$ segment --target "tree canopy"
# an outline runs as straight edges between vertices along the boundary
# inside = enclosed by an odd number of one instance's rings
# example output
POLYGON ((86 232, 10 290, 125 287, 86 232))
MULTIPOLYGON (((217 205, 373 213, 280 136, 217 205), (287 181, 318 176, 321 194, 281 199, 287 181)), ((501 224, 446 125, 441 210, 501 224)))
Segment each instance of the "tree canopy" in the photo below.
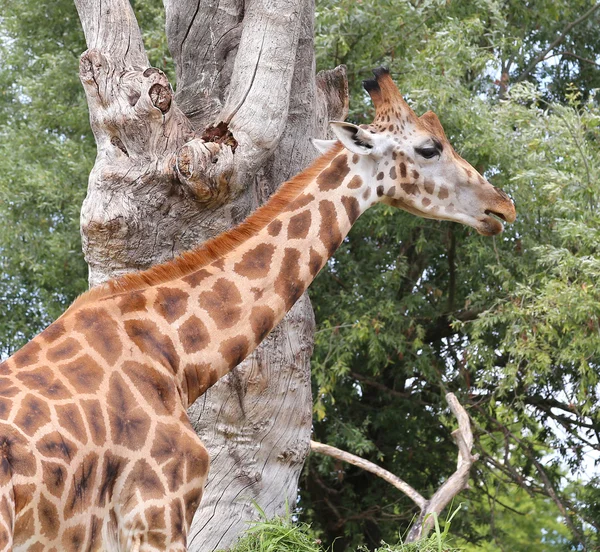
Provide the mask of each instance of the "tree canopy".
MULTIPOLYGON (((316 438, 376 461, 420 490, 435 489, 452 471, 453 446, 443 395, 448 390, 457 393, 469 410, 477 429, 480 458, 459 519, 453 527, 464 539, 486 549, 529 550, 535 543, 549 550, 588 548, 597 542, 598 521, 595 461, 598 457, 598 368, 600 364, 598 230, 598 107, 594 90, 598 77, 598 8, 583 2, 535 3, 531 6, 509 2, 364 2, 319 2, 318 13, 321 64, 332 58, 349 65, 352 91, 351 118, 368 123, 372 111, 359 86, 369 67, 385 63, 418 114, 433 108, 458 152, 515 200, 519 219, 500 236, 489 240, 460 225, 423 220, 384 207, 365 213, 312 289, 318 325, 314 373, 316 438)), ((410 502, 358 470, 313 457, 307 470, 305 500, 307 515, 332 538, 344 534, 336 549, 364 539, 372 546, 405 531, 414 514, 410 502)))
MULTIPOLYGON (((338 0, 317 1, 317 68, 347 64, 351 95, 349 121, 369 122, 374 112, 360 84, 375 66, 386 65, 417 114, 434 109, 456 150, 515 200, 519 219, 497 238, 485 238, 457 224, 428 221, 381 206, 363 216, 311 289, 317 320, 317 346, 313 363, 315 438, 375 461, 425 494, 434 490, 454 469, 456 449, 450 435, 453 422, 442 397, 453 390, 472 416, 480 458, 451 528, 469 550, 590 550, 599 545, 600 516, 597 461, 599 452, 600 278, 599 227, 600 110, 596 90, 600 85, 600 5, 578 0, 553 2, 338 0)), ((71 0, 0 2, 0 220, 0 295, 4 309, 0 321, 0 355, 10 354, 55 318, 86 285, 86 271, 80 248, 78 217, 95 151, 78 74, 78 59, 86 44, 71 0)), ((299 517, 336 550, 399 540, 415 513, 412 503, 373 476, 315 455, 307 465, 300 490, 299 517)), ((172 76, 163 29, 162 6, 155 0, 133 2, 152 62, 172 76)))

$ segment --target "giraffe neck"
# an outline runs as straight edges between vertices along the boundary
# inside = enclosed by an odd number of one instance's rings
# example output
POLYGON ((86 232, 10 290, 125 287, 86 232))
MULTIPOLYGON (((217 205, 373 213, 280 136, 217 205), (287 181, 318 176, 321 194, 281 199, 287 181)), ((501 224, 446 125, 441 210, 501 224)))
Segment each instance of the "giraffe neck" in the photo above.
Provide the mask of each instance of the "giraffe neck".
POLYGON ((138 346, 155 348, 161 342, 162 355, 172 366, 184 405, 190 404, 210 386, 236 366, 268 335, 314 279, 329 257, 334 253, 360 214, 377 200, 377 196, 366 183, 374 177, 359 157, 338 146, 324 157, 326 162, 295 177, 306 183, 284 202, 277 195, 262 208, 260 229, 199 268, 190 267, 185 275, 148 287, 141 292, 133 292, 129 297, 142 293, 144 309, 151 309, 159 315, 148 320, 133 317, 124 321, 126 331, 138 346), (157 338, 149 337, 154 332, 157 338))
POLYGON ((272 330, 310 284, 364 210, 378 200, 379 190, 373 194, 368 183, 374 179, 371 166, 360 157, 350 153, 338 144, 308 169, 283 185, 267 203, 238 227, 179 259, 113 283, 110 295, 100 289, 81 299, 81 307, 93 300, 113 302, 120 313, 124 331, 137 348, 172 371, 184 406, 191 404, 208 388, 243 360, 272 330))

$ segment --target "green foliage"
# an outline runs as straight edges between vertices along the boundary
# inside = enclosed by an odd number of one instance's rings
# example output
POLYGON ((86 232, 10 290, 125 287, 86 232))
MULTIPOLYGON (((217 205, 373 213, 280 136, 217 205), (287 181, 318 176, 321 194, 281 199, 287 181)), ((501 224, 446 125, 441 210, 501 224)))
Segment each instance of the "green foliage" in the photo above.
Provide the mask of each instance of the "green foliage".
POLYGON ((78 293, 86 289, 86 270, 79 237, 79 213, 94 152, 84 95, 78 80, 78 56, 85 48, 74 5, 69 1, 10 4, 10 9, 2 9, 0 52, 0 218, 0 291, 3 310, 0 320, 0 356, 10 354, 60 314, 78 293))
POLYGON ((569 531, 561 521, 559 512, 550 499, 543 497, 532 497, 523 490, 513 486, 502 496, 495 487, 489 500, 482 503, 477 501, 464 503, 462 513, 474 516, 477 521, 474 528, 479 538, 475 538, 475 543, 460 543, 464 552, 500 552, 505 549, 514 552, 527 552, 534 550, 554 551, 558 552, 570 549, 569 531), (490 532, 490 524, 492 524, 494 537, 488 540, 484 537, 490 532))
MULTIPOLYGON (((368 69, 385 63, 418 114, 434 108, 458 152, 517 201, 518 220, 501 235, 490 240, 458 225, 427 221, 381 207, 364 214, 310 291, 319 324, 312 372, 315 395, 315 439, 366 457, 398 475, 428 496, 453 472, 457 449, 451 439, 452 423, 442 396, 451 389, 469 409, 477 433, 476 448, 481 455, 467 499, 470 506, 455 524, 465 541, 496 549, 506 537, 509 549, 527 549, 531 528, 521 514, 499 505, 493 511, 488 501, 512 502, 516 485, 524 487, 541 524, 536 538, 555 530, 558 523, 567 523, 556 542, 543 541, 546 550, 574 550, 597 543, 600 519, 593 505, 593 484, 577 481, 578 474, 587 475, 600 451, 598 406, 600 350, 598 218, 599 171, 598 106, 591 85, 597 86, 598 72, 589 73, 587 63, 572 64, 562 54, 528 68, 564 27, 587 11, 587 3, 535 3, 534 9, 513 2, 318 2, 318 63, 345 62, 350 66, 352 120, 368 123, 373 110, 359 86, 368 69), (517 525, 523 529, 506 536, 492 518, 500 510, 506 528, 517 525), (557 495, 562 510, 545 496, 557 495)), ((357 469, 313 456, 305 473, 302 514, 340 551, 364 540, 372 547, 409 527, 414 511, 412 504, 357 469)), ((575 25, 552 53, 586 48, 596 60, 600 43, 590 32, 600 13, 575 25)))

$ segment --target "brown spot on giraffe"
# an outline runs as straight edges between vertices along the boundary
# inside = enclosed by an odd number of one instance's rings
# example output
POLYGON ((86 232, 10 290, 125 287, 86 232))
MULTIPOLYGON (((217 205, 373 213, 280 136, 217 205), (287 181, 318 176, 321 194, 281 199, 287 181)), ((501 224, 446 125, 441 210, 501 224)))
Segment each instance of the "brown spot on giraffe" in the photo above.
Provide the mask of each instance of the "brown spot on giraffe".
POLYGON ((323 257, 311 246, 309 256, 309 269, 311 276, 315 277, 321 269, 323 265, 324 261, 323 257))
POLYGON ((319 211, 321 218, 319 233, 319 237, 326 249, 329 257, 331 256, 339 246, 341 244, 342 238, 337 218, 337 212, 334 203, 328 200, 322 200, 319 204, 319 211))
POLYGON ((67 473, 66 467, 56 462, 42 460, 41 465, 42 463, 43 476, 45 483, 45 488, 54 496, 60 499, 63 494, 67 473))
POLYGON ((15 483, 13 487, 14 488, 15 502, 15 512, 18 516, 30 503, 32 498, 35 491, 35 485, 31 483, 19 484, 15 483))
POLYGON ((63 321, 58 320, 52 324, 45 329, 39 336, 47 343, 52 343, 64 335, 66 331, 63 321))
POLYGON ((224 269, 225 261, 226 260, 222 257, 220 257, 212 263, 211 264, 211 265, 221 271, 224 269))
POLYGON ((275 291, 284 301, 286 310, 290 308, 300 296, 304 290, 304 286, 302 281, 299 276, 300 272, 300 266, 299 261, 300 257, 300 253, 297 249, 286 247, 278 276, 275 280, 274 287, 275 291))
POLYGON ((212 385, 218 380, 215 372, 208 363, 190 363, 185 366, 184 371, 184 376, 182 386, 184 395, 187 396, 187 405, 192 404, 195 399, 202 394, 212 385))
POLYGON ((28 389, 36 391, 48 399, 57 400, 62 400, 72 397, 72 394, 60 380, 56 378, 50 369, 46 366, 42 366, 26 372, 19 372, 16 376, 28 389))
POLYGON ((178 330, 178 335, 184 350, 187 354, 193 354, 207 347, 210 342, 210 336, 206 327, 202 320, 193 314, 192 316, 183 323, 178 330))
POLYGON ((219 351, 229 367, 232 368, 241 362, 247 355, 249 351, 250 344, 247 337, 243 335, 239 335, 225 340, 220 346, 219 351))
POLYGON ((124 493, 128 494, 132 492, 139 492, 143 500, 159 499, 165 494, 165 489, 160 479, 146 459, 139 459, 135 464, 124 485, 124 493))
POLYGON ((103 547, 102 541, 102 534, 103 520, 97 516, 93 515, 91 519, 89 527, 88 548, 87 552, 101 552, 103 547))
POLYGON ((55 408, 58 420, 62 428, 69 432, 74 439, 80 443, 86 444, 88 439, 86 430, 82 416, 77 405, 72 403, 61 405, 56 405, 55 408))
POLYGON ((270 236, 274 237, 278 236, 282 228, 282 223, 281 221, 277 219, 273 221, 267 226, 267 230, 270 236))
POLYGON ((85 541, 86 531, 86 527, 81 524, 79 525, 73 526, 66 529, 63 535, 62 542, 63 550, 66 552, 79 552, 81 551, 85 541))
POLYGON ((14 529, 14 546, 24 545, 26 542, 26 535, 34 534, 35 522, 33 509, 29 509, 21 515, 16 518, 14 529))
MULTIPOLYGON (((272 244, 261 244, 243 254, 241 261, 234 265, 235 272, 250 279, 264 278, 268 274, 275 248, 272 244)), ((239 295, 241 303, 241 297, 236 289, 226 289, 223 283, 221 287, 223 293, 233 293, 235 297, 233 301, 235 304, 235 300, 239 295)))
POLYGON ((172 341, 168 336, 163 334, 155 323, 149 320, 126 320, 124 323, 125 331, 133 343, 142 351, 151 358, 156 360, 176 373, 179 366, 180 359, 178 354, 172 341))
POLYGON ((442 186, 439 191, 438 194, 438 198, 441 200, 447 199, 449 196, 449 192, 447 188, 443 186, 442 186))
POLYGON ((417 184, 413 182, 402 182, 401 184, 401 188, 409 195, 413 195, 415 196, 419 194, 419 188, 417 184))
POLYGON ((117 304, 122 314, 126 314, 145 310, 147 305, 147 299, 143 292, 139 291, 132 291, 134 292, 125 293, 118 299, 117 304))
POLYGON ((363 183, 363 179, 358 175, 354 175, 348 184, 347 187, 352 190, 357 189, 361 187, 363 183))
POLYGON ((257 287, 252 287, 250 290, 252 293, 255 301, 258 301, 263 295, 265 290, 257 287))
POLYGON ((183 506, 180 501, 172 501, 170 510, 171 524, 171 532, 174 534, 181 534, 185 523, 185 517, 183 509, 183 506))
POLYGON ((295 198, 287 207, 284 211, 292 212, 297 211, 302 208, 308 205, 314 201, 315 197, 312 193, 302 193, 295 198))
POLYGON ((199 302, 200 307, 204 309, 214 321, 218 329, 226 329, 231 327, 240 320, 242 297, 236 285, 231 281, 224 278, 220 278, 214 284, 211 291, 201 292, 199 302))
POLYGON ((31 341, 11 357, 12 361, 17 368, 19 368, 33 364, 38 361, 38 357, 41 347, 36 341, 31 341))
POLYGON ((70 384, 77 392, 86 393, 93 393, 97 391, 103 381, 104 375, 104 371, 94 359, 89 355, 85 355, 79 358, 59 367, 59 371, 65 376, 70 384))
POLYGON ((254 334, 255 339, 255 343, 260 343, 272 329, 274 325, 275 314, 272 308, 265 305, 253 307, 253 308, 250 314, 250 325, 254 334))
POLYGON ((43 436, 37 441, 36 446, 41 455, 45 457, 59 459, 70 463, 71 459, 74 457, 78 450, 75 444, 56 430, 43 436))
POLYGON ((84 334, 89 345, 98 352, 110 365, 114 365, 120 356, 122 351, 122 344, 118 333, 116 329, 117 325, 115 321, 104 308, 89 308, 78 311, 75 316, 76 324, 75 322, 74 330, 84 334))
POLYGON ((352 226, 357 219, 360 215, 360 206, 356 198, 347 196, 342 196, 341 201, 344 207, 350 223, 352 226))
POLYGON ((426 207, 427 207, 431 204, 431 200, 429 198, 425 197, 423 197, 421 201, 423 206, 426 207))
POLYGON ((156 297, 154 307, 159 315, 166 319, 170 323, 174 322, 182 316, 186 311, 189 294, 181 290, 167 287, 158 287, 156 291, 156 297))
POLYGON ((104 420, 104 414, 99 401, 95 399, 86 399, 79 402, 81 408, 89 430, 92 441, 97 445, 101 445, 106 442, 106 428, 104 420))
POLYGON ((3 422, 0 426, 0 484, 6 484, 12 474, 16 474, 26 477, 32 476, 35 472, 36 467, 35 460, 31 454, 28 442, 22 434, 3 422))
POLYGON ((317 184, 321 192, 330 191, 335 189, 340 186, 346 175, 350 172, 350 168, 348 164, 346 154, 341 154, 333 159, 329 167, 319 174, 317 178, 317 184))
POLYGON ((160 415, 167 415, 176 409, 178 398, 175 385, 166 375, 155 369, 146 365, 128 360, 123 367, 123 372, 148 403, 151 407, 153 411, 160 415))
POLYGON ((13 406, 13 402, 7 398, 0 397, 0 420, 7 420, 9 417, 13 406))
POLYGON ((43 426, 50 422, 50 410, 46 402, 32 394, 28 394, 21 402, 21 406, 17 413, 14 422, 18 427, 28 435, 32 436, 43 426))
POLYGON ((378 185, 376 191, 378 197, 382 197, 384 194, 384 186, 382 185, 378 185))
POLYGON ((191 273, 188 275, 183 277, 182 280, 186 283, 192 288, 196 288, 207 278, 211 276, 211 274, 208 270, 204 269, 200 269, 191 273))
POLYGON ((149 416, 144 411, 139 402, 132 393, 120 374, 113 372, 109 384, 109 392, 112 399, 108 409, 108 416, 112 439, 117 445, 121 445, 135 451, 141 449, 146 440, 151 421, 149 416))
POLYGON ((427 193, 431 195, 433 194, 435 189, 435 185, 433 181, 429 179, 425 179, 424 184, 424 188, 426 192, 427 193))
POLYGON ((389 175, 392 180, 395 180, 397 176, 396 169, 395 165, 394 167, 393 165, 390 170, 389 175))
POLYGON ((306 210, 290 218, 287 235, 288 239, 304 239, 308 234, 311 224, 311 211, 306 210))
POLYGON ((99 491, 97 497, 97 506, 104 506, 112 501, 114 489, 117 479, 129 462, 129 460, 119 455, 115 454, 109 450, 104 453, 102 460, 102 464, 99 475, 100 479, 99 491))
POLYGON ((69 519, 75 515, 87 510, 91 505, 99 461, 98 455, 94 452, 89 452, 79 465, 72 478, 71 485, 66 498, 66 506, 64 512, 65 519, 69 519))

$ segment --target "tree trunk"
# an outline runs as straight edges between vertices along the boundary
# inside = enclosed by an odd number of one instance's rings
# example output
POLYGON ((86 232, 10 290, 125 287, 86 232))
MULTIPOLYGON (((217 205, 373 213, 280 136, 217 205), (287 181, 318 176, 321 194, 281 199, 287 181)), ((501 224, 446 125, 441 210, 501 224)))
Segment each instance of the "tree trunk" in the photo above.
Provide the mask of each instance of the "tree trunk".
MULTIPOLYGON (((227 0, 200 2, 165 0, 167 39, 178 70, 176 95, 163 73, 149 66, 133 11, 127 0, 75 0, 89 48, 81 57, 80 76, 86 92, 98 152, 81 215, 82 240, 92 286, 124 273, 150 267, 197 245, 245 218, 250 211, 266 200, 279 184, 303 169, 315 157, 307 137, 325 137, 327 120, 346 117, 348 94, 344 67, 315 76, 313 41, 314 0, 227 0)), ((190 550, 205 551, 229 547, 257 514, 254 502, 269 515, 280 514, 295 503, 298 477, 308 451, 311 425, 310 360, 314 322, 309 300, 305 295, 256 352, 190 407, 189 416, 212 457, 209 481, 188 540, 190 550)))

